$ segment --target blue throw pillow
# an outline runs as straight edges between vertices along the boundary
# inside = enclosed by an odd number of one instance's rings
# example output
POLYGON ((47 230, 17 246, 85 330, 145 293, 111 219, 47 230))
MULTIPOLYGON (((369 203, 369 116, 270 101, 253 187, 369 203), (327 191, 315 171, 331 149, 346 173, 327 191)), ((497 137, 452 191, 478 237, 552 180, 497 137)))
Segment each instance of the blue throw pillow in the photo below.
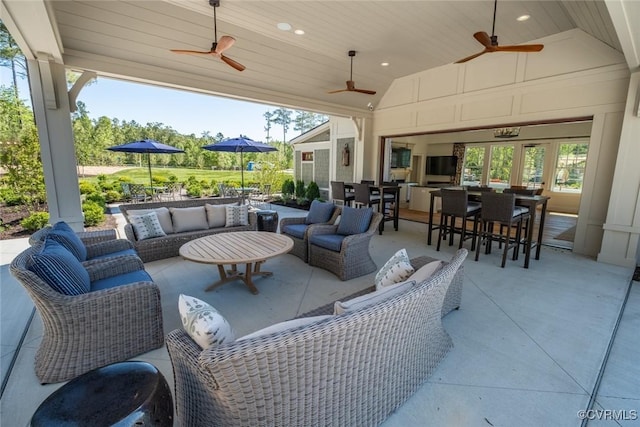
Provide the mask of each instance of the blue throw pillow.
POLYGON ((335 206, 330 203, 321 202, 315 199, 311 204, 309 212, 305 220, 305 224, 314 224, 325 223, 330 220, 334 210, 335 206))
POLYGON ((342 211, 340 222, 338 226, 337 233, 343 235, 363 234, 369 227, 373 214, 373 210, 370 208, 358 209, 345 206, 342 211))
POLYGON ((60 293, 67 295, 79 295, 88 292, 90 288, 90 278, 87 271, 74 255, 58 242, 47 237, 40 252, 32 255, 31 259, 28 265, 28 269, 35 273, 53 289, 60 293))
POLYGON ((59 243, 69 251, 80 261, 85 261, 87 258, 87 251, 84 244, 73 230, 64 222, 62 221, 55 224, 47 237, 54 240, 59 243))

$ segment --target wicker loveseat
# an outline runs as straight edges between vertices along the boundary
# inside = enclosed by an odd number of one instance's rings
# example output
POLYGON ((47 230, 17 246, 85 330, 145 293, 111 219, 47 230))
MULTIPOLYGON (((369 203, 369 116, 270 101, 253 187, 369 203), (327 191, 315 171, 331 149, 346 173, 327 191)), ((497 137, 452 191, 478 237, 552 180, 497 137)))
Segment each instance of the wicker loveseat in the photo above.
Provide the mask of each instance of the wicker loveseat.
POLYGON ((236 204, 242 200, 239 198, 202 198, 196 199, 120 205, 120 209, 127 221, 124 228, 126 236, 133 244, 140 258, 146 262, 178 256, 180 247, 191 240, 205 236, 222 232, 243 231, 257 230, 257 215, 253 212, 249 212, 249 220, 248 225, 242 226, 209 228, 200 230, 172 233, 160 237, 138 240, 133 227, 129 220, 129 215, 134 211, 149 210, 159 208, 186 208, 210 205, 219 205, 236 204))
POLYGON ((203 350, 180 328, 168 334, 166 341, 174 371, 176 408, 178 425, 194 427, 204 426, 374 426, 381 423, 410 397, 431 375, 452 346, 452 340, 442 326, 441 317, 444 299, 453 278, 467 255, 466 249, 461 249, 452 260, 428 279, 400 293, 368 306, 291 329, 219 345, 203 350))

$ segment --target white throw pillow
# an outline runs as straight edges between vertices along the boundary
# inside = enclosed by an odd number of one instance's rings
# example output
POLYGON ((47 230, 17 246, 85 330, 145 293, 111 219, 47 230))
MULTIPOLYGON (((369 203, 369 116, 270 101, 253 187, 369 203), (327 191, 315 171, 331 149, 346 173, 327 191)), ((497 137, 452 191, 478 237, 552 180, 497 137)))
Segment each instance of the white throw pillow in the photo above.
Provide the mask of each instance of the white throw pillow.
POLYGON ((225 342, 233 342, 235 338, 234 332, 227 320, 214 308, 206 302, 193 297, 181 294, 178 303, 180 315, 184 329, 189 335, 203 350, 215 345, 219 345, 225 342))
POLYGON ((320 316, 316 316, 300 318, 282 322, 272 325, 239 338, 235 341, 241 341, 283 331, 319 322, 325 319, 332 317, 331 315, 322 315, 320 316))
POLYGON ((163 231, 167 234, 171 234, 174 232, 170 213, 168 208, 164 207, 159 207, 161 208, 149 209, 128 210, 127 215, 129 218, 129 222, 131 222, 130 217, 136 215, 142 215, 151 212, 156 212, 159 221, 162 227, 163 231))
POLYGON ((243 205, 241 206, 226 206, 226 222, 225 227, 245 226, 248 225, 248 205, 243 205))
POLYGON ((390 285, 404 281, 415 271, 410 262, 406 249, 403 248, 394 254, 384 265, 375 276, 374 282, 377 290, 390 285))
POLYGON ((156 212, 149 212, 141 215, 133 215, 128 218, 131 223, 138 240, 143 240, 155 237, 167 236, 163 230, 157 216, 156 212))
POLYGON ((443 261, 437 260, 426 264, 414 272, 409 278, 409 280, 414 280, 418 284, 422 283, 431 277, 440 267, 443 263, 443 261))
POLYGON ((336 301, 334 305, 334 315, 337 315, 356 310, 377 303, 404 292, 416 284, 416 282, 412 280, 407 280, 407 281, 384 287, 373 292, 359 296, 344 302, 336 301))
POLYGON ((195 207, 183 208, 170 208, 174 231, 175 233, 208 229, 209 228, 205 209, 204 205, 195 207))
POLYGON ((230 204, 226 204, 212 205, 207 203, 205 206, 208 224, 209 228, 214 228, 225 227, 226 223, 226 206, 237 206, 237 203, 230 204))

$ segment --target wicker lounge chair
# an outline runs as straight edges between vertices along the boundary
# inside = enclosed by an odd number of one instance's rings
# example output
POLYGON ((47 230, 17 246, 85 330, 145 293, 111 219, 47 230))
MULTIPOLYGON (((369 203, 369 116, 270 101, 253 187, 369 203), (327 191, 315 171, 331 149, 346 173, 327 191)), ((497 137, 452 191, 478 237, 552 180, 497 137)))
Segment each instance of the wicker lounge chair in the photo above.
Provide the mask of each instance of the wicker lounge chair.
MULTIPOLYGON (((78 237, 82 240, 85 245, 91 245, 93 244, 117 239, 117 233, 115 229, 106 230, 86 231, 76 233, 78 237)), ((29 244, 33 246, 43 243, 47 234, 52 230, 52 226, 48 225, 32 234, 29 238, 29 244)))
MULTIPOLYGON (((307 217, 293 217, 291 218, 284 218, 280 220, 280 233, 286 235, 292 239, 294 243, 294 247, 289 253, 296 256, 306 262, 308 262, 308 238, 311 228, 321 224, 306 224, 307 217), (302 231, 302 237, 300 237, 300 233, 294 230, 302 231)), ((336 206, 329 221, 323 224, 327 224, 331 225, 335 223, 341 212, 341 207, 336 206)))
MULTIPOLYGON (((35 356, 35 372, 41 383, 52 383, 69 380, 93 369, 118 361, 122 361, 162 346, 164 339, 159 289, 153 282, 140 281, 72 296, 59 293, 35 273, 26 268, 31 256, 41 250, 39 246, 32 246, 21 253, 11 262, 10 271, 29 293, 42 319, 44 328, 42 341, 35 356)), ((134 255, 84 263, 92 283, 99 280, 143 270, 142 261, 134 255)))
MULTIPOLYGON (((313 243, 313 236, 324 235, 337 235, 339 225, 319 225, 315 226, 310 230, 309 239, 309 265, 320 267, 335 274, 343 281, 364 275, 375 271, 377 267, 369 253, 369 244, 373 235, 378 229, 380 223, 383 218, 382 214, 375 212, 372 217, 367 230, 363 233, 359 234, 347 235, 342 241, 339 250, 331 250, 313 243)), ((345 209, 351 209, 346 206, 345 209)))

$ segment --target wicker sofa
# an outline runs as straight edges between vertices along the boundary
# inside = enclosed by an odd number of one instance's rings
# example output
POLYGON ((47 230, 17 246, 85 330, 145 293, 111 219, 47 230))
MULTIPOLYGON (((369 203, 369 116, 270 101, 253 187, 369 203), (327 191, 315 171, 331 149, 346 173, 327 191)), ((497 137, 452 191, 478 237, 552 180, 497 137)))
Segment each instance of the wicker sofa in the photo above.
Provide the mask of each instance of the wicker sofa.
POLYGON ((127 221, 124 229, 126 236, 133 244, 140 258, 146 262, 178 256, 180 247, 191 240, 205 236, 222 232, 243 231, 257 230, 257 215, 253 212, 249 212, 249 222, 247 226, 224 227, 211 228, 200 230, 167 234, 167 236, 138 240, 132 225, 129 221, 129 213, 136 210, 147 210, 165 207, 170 208, 185 208, 202 206, 206 204, 215 205, 239 203, 241 198, 201 198, 196 199, 120 205, 120 209, 127 221))
POLYGON ((398 294, 368 306, 301 326, 243 340, 238 340, 201 350, 182 328, 168 334, 166 341, 174 371, 176 408, 178 425, 189 426, 373 426, 381 423, 410 397, 431 375, 452 346, 452 340, 442 326, 441 314, 450 283, 467 255, 466 249, 460 249, 453 259, 428 279, 398 294))

